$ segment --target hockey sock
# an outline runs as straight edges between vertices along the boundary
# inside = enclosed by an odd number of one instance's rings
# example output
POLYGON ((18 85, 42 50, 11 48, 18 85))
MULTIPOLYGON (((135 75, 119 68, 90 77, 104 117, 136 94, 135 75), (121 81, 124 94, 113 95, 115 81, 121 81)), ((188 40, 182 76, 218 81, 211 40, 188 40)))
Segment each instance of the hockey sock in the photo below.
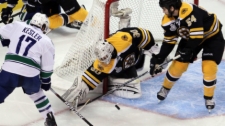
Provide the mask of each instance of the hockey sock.
POLYGON ((41 113, 43 117, 43 118, 47 118, 47 114, 50 112, 53 112, 51 105, 48 99, 44 93, 43 94, 43 90, 38 90, 40 91, 34 94, 28 96, 34 101, 34 102, 40 114, 41 113))

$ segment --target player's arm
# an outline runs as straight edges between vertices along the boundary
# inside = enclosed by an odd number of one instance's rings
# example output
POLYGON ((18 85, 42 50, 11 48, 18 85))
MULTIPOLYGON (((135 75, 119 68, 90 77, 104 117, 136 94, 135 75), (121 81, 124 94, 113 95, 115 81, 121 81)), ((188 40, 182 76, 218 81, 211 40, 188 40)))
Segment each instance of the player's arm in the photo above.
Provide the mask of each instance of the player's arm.
POLYGON ((177 42, 178 38, 179 37, 175 34, 176 33, 169 30, 170 29, 169 26, 162 26, 164 30, 164 37, 159 53, 158 52, 157 57, 160 57, 161 59, 165 59, 171 52, 175 46, 177 42))
POLYGON ((193 5, 189 4, 188 3, 185 7, 186 9, 187 7, 186 12, 180 13, 179 17, 180 19, 180 23, 184 25, 178 29, 178 33, 181 38, 187 40, 187 44, 182 48, 178 49, 178 53, 182 56, 178 59, 182 62, 190 62, 191 57, 192 59, 193 52, 197 46, 201 44, 202 41, 203 43, 204 35, 203 18, 209 16, 208 12, 206 11, 204 11, 193 5))
POLYGON ((139 49, 150 50, 152 46, 156 45, 155 44, 155 41, 153 36, 151 32, 149 30, 141 28, 138 28, 140 34, 139 41, 137 42, 139 42, 137 46, 138 46, 139 49))
POLYGON ((203 19, 202 15, 197 14, 199 13, 193 12, 191 13, 182 20, 180 21, 185 24, 186 24, 187 27, 185 29, 185 27, 178 29, 179 36, 181 36, 181 38, 185 38, 183 39, 189 38, 187 43, 186 48, 190 48, 192 49, 196 48, 203 40, 204 36, 203 19))
POLYGON ((0 31, 0 40, 2 44, 3 47, 8 46, 9 46, 10 42, 10 35, 13 34, 14 30, 16 26, 15 23, 12 23, 7 25, 1 26, 0 31))
POLYGON ((41 68, 40 77, 42 84, 42 88, 48 90, 50 88, 51 82, 51 76, 53 72, 54 60, 55 52, 54 45, 52 43, 48 42, 48 44, 46 41, 46 45, 42 45, 45 46, 41 59, 41 68))
POLYGON ((13 8, 17 5, 18 1, 19 0, 8 0, 7 3, 7 7, 6 8, 2 8, 1 19, 2 17, 2 22, 5 24, 11 23, 13 20, 13 18, 11 16, 13 12, 13 8))
POLYGON ((108 77, 113 70, 114 70, 116 62, 116 59, 111 59, 110 63, 106 65, 107 64, 102 64, 100 61, 96 60, 95 61, 83 74, 82 76, 82 80, 88 85, 89 89, 91 89, 91 90, 95 88, 101 83, 104 78, 108 77))
MULTIPOLYGON (((156 74, 161 72, 163 68, 163 67, 156 68, 158 67, 155 67, 161 64, 167 60, 168 58, 168 56, 171 52, 175 46, 175 45, 177 42, 178 36, 176 34, 176 28, 172 29, 171 28, 173 24, 169 23, 173 21, 169 20, 167 19, 169 18, 164 17, 162 21, 162 27, 164 30, 164 37, 160 50, 158 54, 154 54, 153 52, 152 57, 150 61, 150 73, 153 77, 156 74)), ((165 65, 164 68, 166 67, 165 65)))

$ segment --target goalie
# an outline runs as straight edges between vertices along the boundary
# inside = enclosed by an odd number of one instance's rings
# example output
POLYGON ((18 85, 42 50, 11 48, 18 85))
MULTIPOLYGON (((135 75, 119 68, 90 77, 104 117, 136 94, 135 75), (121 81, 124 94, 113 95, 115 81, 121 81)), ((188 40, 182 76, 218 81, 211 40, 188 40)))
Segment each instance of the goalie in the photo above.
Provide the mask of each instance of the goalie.
MULTIPOLYGON (((144 29, 135 27, 125 28, 119 30, 110 37, 105 40, 102 40, 97 43, 94 51, 97 58, 89 68, 83 73, 82 78, 75 80, 78 81, 77 85, 70 94, 64 97, 66 101, 73 102, 76 109, 78 103, 84 99, 87 93, 91 90, 95 89, 101 82, 104 78, 109 77, 110 82, 109 86, 112 88, 117 85, 120 85, 134 77, 137 77, 137 72, 135 66, 143 50, 149 51, 155 44, 154 38, 149 30, 144 29)), ((113 94, 123 98, 139 98, 141 95, 140 81, 138 79, 134 81, 123 87, 119 90, 116 90, 113 94)), ((162 70, 164 68, 158 68, 162 70)))

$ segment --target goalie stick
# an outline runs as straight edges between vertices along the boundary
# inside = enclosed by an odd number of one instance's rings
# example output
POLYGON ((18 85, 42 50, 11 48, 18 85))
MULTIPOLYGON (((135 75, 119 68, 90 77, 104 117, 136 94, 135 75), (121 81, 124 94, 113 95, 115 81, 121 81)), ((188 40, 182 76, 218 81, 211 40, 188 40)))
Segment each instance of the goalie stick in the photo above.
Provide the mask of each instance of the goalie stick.
MULTIPOLYGON (((115 87, 115 89, 109 91, 105 94, 103 94, 91 100, 88 100, 90 101, 86 104, 89 104, 98 99, 105 96, 110 94, 114 92, 116 90, 126 85, 136 79, 141 77, 142 76, 143 76, 147 73, 149 72, 147 71, 142 74, 134 78, 133 78, 130 80, 119 86, 115 87)), ((163 63, 158 66, 158 67, 162 67, 163 65, 167 64, 176 59, 180 58, 180 55, 179 55, 175 56, 175 57, 171 59, 166 62, 163 63)), ((85 103, 82 103, 77 106, 79 107, 85 105, 85 103)))
POLYGON ((74 111, 80 118, 86 122, 89 126, 94 126, 87 120, 85 120, 87 119, 83 117, 78 111, 73 108, 75 107, 71 107, 69 103, 66 101, 57 93, 51 88, 49 89, 62 101, 70 108, 70 110, 74 111))

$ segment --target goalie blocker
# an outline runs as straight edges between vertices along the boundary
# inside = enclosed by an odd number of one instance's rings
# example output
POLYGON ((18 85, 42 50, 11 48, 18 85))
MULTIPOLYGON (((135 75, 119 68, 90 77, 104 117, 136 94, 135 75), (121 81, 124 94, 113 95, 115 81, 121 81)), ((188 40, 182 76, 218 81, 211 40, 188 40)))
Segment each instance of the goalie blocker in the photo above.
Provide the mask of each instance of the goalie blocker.
MULTIPOLYGON (((128 84, 114 91, 112 94, 119 97, 131 99, 137 98, 141 97, 141 92, 140 81, 141 80, 137 79, 128 84)), ((118 74, 111 75, 109 78, 109 90, 112 90, 118 86, 122 85, 123 84, 134 77, 137 77, 137 72, 135 66, 133 66, 126 70, 125 70, 118 74)))

